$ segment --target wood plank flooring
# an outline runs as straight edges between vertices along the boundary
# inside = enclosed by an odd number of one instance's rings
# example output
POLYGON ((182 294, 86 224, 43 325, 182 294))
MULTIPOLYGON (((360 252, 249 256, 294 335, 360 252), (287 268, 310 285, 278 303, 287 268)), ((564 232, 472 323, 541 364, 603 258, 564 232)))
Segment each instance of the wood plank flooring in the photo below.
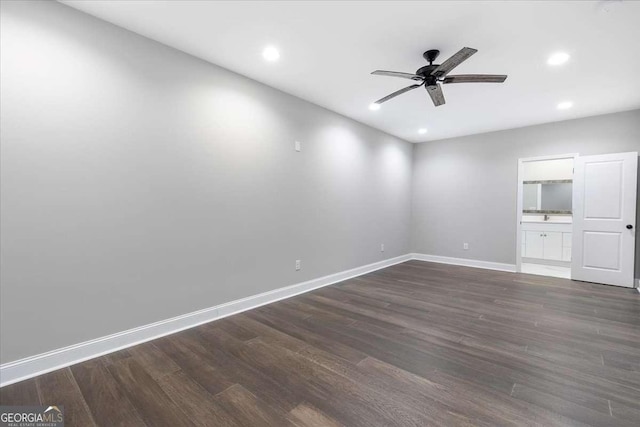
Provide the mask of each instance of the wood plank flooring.
POLYGON ((640 295, 634 290, 524 274, 516 274, 415 261, 411 261, 201 326, 0 389, 2 405, 64 404, 68 426, 367 426, 638 426, 640 422, 640 295))

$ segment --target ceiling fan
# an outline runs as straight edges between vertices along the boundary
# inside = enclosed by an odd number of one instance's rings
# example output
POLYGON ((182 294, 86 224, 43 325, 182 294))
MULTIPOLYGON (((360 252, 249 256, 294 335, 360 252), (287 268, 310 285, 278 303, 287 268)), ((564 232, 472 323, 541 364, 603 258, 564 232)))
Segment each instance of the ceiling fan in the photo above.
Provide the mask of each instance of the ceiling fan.
POLYGON ((430 64, 418 69, 415 74, 399 72, 379 70, 374 71, 370 74, 404 78, 416 81, 421 83, 409 86, 392 93, 378 100, 373 104, 381 104, 399 95, 424 85, 433 102, 436 107, 445 104, 445 100, 440 83, 446 84, 455 83, 503 83, 506 79, 508 75, 486 75, 480 74, 448 75, 452 70, 477 52, 477 50, 466 46, 441 64, 432 64, 440 54, 440 50, 428 50, 422 55, 430 64))

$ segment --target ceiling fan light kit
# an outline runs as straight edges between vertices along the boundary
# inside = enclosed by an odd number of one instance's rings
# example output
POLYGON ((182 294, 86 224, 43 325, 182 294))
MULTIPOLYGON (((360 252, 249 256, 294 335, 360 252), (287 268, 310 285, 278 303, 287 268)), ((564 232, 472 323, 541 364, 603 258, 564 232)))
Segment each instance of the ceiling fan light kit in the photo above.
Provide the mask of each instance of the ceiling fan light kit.
POLYGON ((376 101, 375 104, 380 104, 404 93, 424 85, 427 92, 436 107, 446 103, 442 89, 441 84, 462 83, 503 83, 506 79, 508 75, 485 75, 477 74, 455 75, 450 76, 448 75, 452 70, 477 52, 477 50, 469 47, 464 47, 459 51, 441 64, 433 64, 441 52, 434 49, 428 50, 422 54, 424 58, 430 64, 420 68, 413 74, 400 72, 380 70, 373 71, 371 74, 376 75, 389 76, 410 79, 420 83, 409 86, 392 93, 376 101))

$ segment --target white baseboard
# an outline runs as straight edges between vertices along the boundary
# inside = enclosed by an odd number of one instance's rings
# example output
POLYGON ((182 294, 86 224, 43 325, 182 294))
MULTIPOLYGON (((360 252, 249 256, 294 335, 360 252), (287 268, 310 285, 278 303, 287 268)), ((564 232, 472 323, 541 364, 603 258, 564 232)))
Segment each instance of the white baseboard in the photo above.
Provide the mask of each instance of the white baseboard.
POLYGON ((424 254, 416 253, 412 253, 412 259, 416 260, 463 266, 502 271, 511 272, 516 272, 516 264, 510 264, 468 259, 424 254))
POLYGON ((186 314, 103 337, 0 365, 0 387, 11 384, 87 360, 171 334, 228 316, 342 281, 413 259, 411 253, 300 283, 186 314))

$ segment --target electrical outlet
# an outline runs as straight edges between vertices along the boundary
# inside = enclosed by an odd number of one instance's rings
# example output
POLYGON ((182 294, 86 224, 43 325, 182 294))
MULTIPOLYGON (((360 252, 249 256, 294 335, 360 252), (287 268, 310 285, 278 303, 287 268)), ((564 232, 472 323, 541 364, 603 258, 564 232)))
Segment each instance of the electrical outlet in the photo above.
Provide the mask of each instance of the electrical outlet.
POLYGON ((300 152, 301 150, 301 142, 299 141, 295 141, 294 146, 295 151, 300 152))
POLYGON ((301 270, 301 260, 296 260, 295 263, 295 270, 297 271, 301 270))
POLYGON ((385 250, 384 243, 382 243, 380 249, 381 252, 384 252, 385 250))
POLYGON ((464 244, 463 242, 463 248, 464 250, 468 250, 469 248, 469 244, 465 242, 464 244))

